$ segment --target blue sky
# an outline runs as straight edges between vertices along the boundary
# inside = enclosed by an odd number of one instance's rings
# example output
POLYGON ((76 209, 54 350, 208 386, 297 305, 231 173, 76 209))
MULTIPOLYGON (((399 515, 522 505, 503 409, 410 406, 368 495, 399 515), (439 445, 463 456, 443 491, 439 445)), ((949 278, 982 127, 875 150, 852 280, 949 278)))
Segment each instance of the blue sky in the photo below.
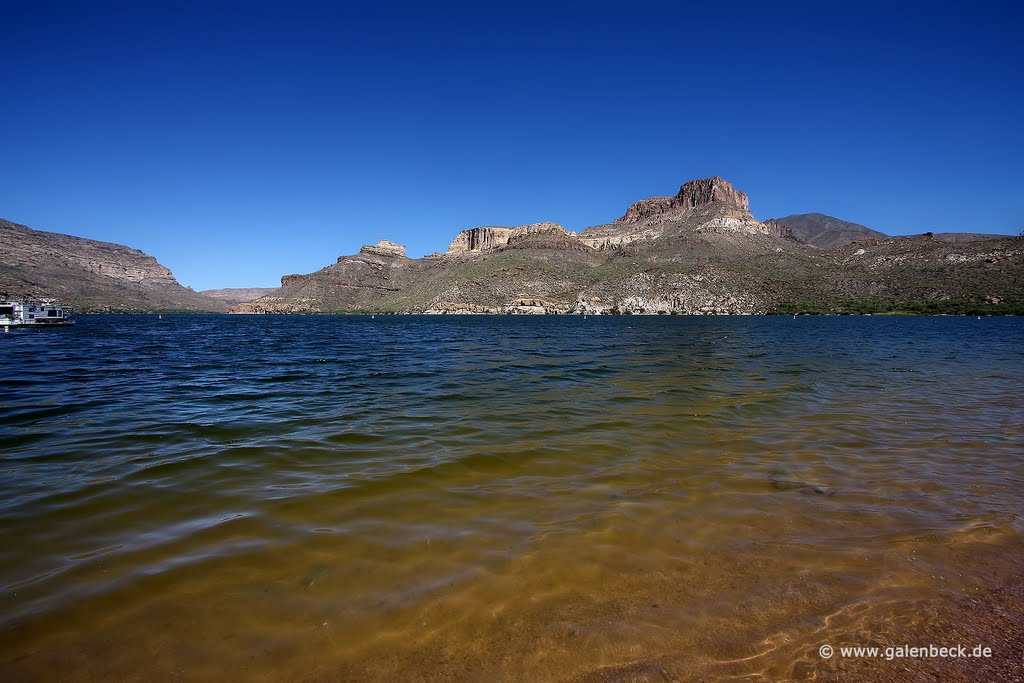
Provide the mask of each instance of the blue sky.
POLYGON ((458 230, 479 225, 513 225, 551 219, 575 230, 615 219, 637 198, 674 193, 685 180, 720 174, 748 193, 757 218, 818 211, 898 235, 940 230, 1017 233, 1024 229, 1024 17, 1018 3, 647 2, 469 3, 64 2, 0 0, 5 49, 0 60, 0 150, 0 216, 32 227, 131 245, 152 254, 195 289, 232 286, 277 286, 281 274, 310 272, 383 237, 407 245, 411 256, 444 249, 458 230))

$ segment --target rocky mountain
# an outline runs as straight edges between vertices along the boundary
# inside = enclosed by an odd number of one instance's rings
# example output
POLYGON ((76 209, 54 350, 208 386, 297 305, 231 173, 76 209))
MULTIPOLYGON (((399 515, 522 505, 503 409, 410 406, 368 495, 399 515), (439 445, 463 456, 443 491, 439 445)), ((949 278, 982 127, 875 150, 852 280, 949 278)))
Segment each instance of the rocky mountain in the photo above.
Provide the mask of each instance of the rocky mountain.
POLYGON ((846 245, 863 239, 886 239, 888 235, 861 225, 818 213, 798 214, 768 220, 791 229, 793 238, 817 248, 826 249, 846 245))
POLYGON ((104 311, 226 311, 227 305, 222 301, 205 296, 180 285, 169 270, 144 252, 117 244, 96 241, 62 234, 39 231, 5 220, 0 220, 0 296, 15 298, 55 298, 79 312, 104 311))
POLYGON ((403 247, 383 240, 312 274, 283 276, 281 289, 232 309, 241 313, 365 311, 447 313, 756 313, 798 310, 864 312, 931 306, 930 312, 971 310, 975 306, 1019 306, 1024 304, 1024 241, 1014 238, 954 244, 929 237, 881 239, 886 236, 868 230, 865 241, 824 250, 798 241, 795 229, 784 219, 759 222, 751 213, 746 195, 718 177, 687 182, 673 195, 635 201, 618 220, 574 233, 552 222, 520 226, 487 226, 459 231, 446 252, 417 259, 408 258, 403 247))
POLYGON ((201 290, 199 293, 205 296, 214 298, 224 302, 229 305, 245 303, 275 291, 276 288, 223 288, 219 289, 201 290))

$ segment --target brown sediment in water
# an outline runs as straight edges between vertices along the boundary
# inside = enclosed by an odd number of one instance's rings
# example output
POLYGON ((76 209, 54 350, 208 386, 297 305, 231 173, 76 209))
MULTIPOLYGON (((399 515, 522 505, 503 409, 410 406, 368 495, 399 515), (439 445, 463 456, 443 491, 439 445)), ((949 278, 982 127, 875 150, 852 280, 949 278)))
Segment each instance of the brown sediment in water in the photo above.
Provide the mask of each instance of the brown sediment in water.
MULTIPOLYGON (((387 604, 345 585, 365 573, 315 567, 312 574, 263 585, 260 566, 234 584, 220 569, 146 586, 144 592, 89 602, 80 610, 5 631, 0 653, 23 652, 13 660, 3 657, 6 680, 47 680, 60 671, 62 680, 171 679, 210 680, 236 674, 248 680, 594 681, 859 680, 1011 680, 1020 675, 1024 579, 1019 573, 1024 547, 1007 533, 972 527, 949 536, 927 535, 891 541, 883 552, 872 550, 861 560, 880 568, 866 581, 847 560, 810 565, 785 545, 751 558, 733 548, 633 557, 616 552, 621 540, 600 530, 586 539, 568 539, 456 580, 442 581, 419 596, 387 604), (992 659, 974 660, 820 658, 817 650, 824 642, 835 646, 991 646, 992 659)), ((434 543, 440 553, 453 551, 451 543, 434 543)))
POLYGON ((996 587, 977 587, 967 592, 886 603, 854 605, 824 619, 828 623, 847 612, 842 624, 827 626, 794 639, 779 633, 763 638, 763 654, 708 665, 694 665, 701 656, 692 652, 674 652, 630 662, 600 667, 565 679, 572 683, 630 683, 699 680, 704 681, 766 681, 789 680, 896 682, 937 681, 1024 681, 1024 576, 1018 572, 1024 556, 1017 553, 1008 558, 1004 552, 972 547, 970 563, 980 574, 974 578, 983 583, 999 579, 1005 583, 996 587), (969 657, 913 656, 885 656, 886 648, 930 647, 964 647, 969 657), (840 647, 878 647, 883 656, 842 656, 840 647), (828 659, 821 656, 820 647, 826 643, 834 648, 834 654, 828 659), (990 648, 991 656, 973 657, 975 646, 990 648), (1008 560, 1018 568, 1005 566, 1008 560))
POLYGON ((922 604, 915 616, 905 615, 886 625, 865 625, 861 632, 871 631, 876 634, 873 640, 895 645, 917 646, 962 644, 970 651, 977 645, 991 648, 992 656, 977 658, 901 658, 890 661, 868 658, 837 660, 833 666, 818 666, 816 672, 821 680, 908 681, 930 680, 953 681, 1024 681, 1024 577, 1018 576, 1002 586, 968 595, 922 604))

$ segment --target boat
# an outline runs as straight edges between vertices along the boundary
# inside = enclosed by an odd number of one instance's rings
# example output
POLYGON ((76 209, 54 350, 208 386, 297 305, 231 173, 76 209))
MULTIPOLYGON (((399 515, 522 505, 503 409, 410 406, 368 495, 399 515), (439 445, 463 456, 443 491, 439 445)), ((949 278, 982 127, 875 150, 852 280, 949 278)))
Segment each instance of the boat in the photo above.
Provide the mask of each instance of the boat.
POLYGON ((6 330, 10 328, 36 328, 36 329, 71 326, 75 323, 71 318, 71 309, 63 306, 52 300, 28 301, 18 300, 6 300, 0 299, 0 328, 6 330))

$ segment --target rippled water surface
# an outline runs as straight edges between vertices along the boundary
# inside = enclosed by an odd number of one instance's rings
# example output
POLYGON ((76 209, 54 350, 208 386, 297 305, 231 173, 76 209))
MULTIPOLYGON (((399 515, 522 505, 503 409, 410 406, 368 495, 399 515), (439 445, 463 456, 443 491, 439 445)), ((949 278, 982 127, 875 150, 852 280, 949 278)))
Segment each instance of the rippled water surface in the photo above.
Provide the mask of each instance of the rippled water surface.
POLYGON ((924 605, 996 586, 1023 564, 1024 502, 1024 319, 960 318, 239 316, 83 316, 75 329, 0 333, 0 670, 10 679, 549 680, 635 676, 645 680, 806 677, 821 667, 818 644, 884 635, 887 622, 918 619, 924 605))

